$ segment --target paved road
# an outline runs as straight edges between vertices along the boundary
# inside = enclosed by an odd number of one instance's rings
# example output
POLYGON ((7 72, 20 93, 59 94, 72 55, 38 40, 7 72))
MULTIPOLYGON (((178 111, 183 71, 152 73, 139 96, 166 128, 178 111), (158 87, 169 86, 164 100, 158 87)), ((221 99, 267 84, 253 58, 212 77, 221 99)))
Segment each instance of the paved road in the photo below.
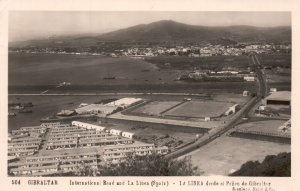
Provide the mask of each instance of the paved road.
POLYGON ((188 153, 205 145, 211 142, 217 138, 224 134, 231 129, 238 123, 242 120, 242 118, 247 116, 251 109, 255 106, 257 102, 261 101, 262 97, 266 96, 268 91, 266 82, 265 77, 261 70, 262 67, 260 62, 257 57, 258 56, 254 54, 249 56, 249 60, 250 62, 254 67, 254 69, 257 75, 258 85, 258 89, 257 96, 253 97, 241 110, 236 113, 228 123, 211 130, 194 143, 176 151, 165 156, 168 158, 176 158, 188 153))

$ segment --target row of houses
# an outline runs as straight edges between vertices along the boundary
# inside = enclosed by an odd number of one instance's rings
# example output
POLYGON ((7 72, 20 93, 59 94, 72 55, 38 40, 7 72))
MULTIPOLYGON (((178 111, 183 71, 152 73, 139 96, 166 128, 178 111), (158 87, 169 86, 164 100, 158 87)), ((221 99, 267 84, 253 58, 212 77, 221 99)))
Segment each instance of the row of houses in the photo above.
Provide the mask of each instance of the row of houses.
POLYGON ((123 132, 119 130, 113 129, 107 131, 105 127, 101 126, 77 121, 73 121, 71 124, 72 126, 60 128, 61 127, 53 127, 52 129, 46 145, 46 149, 51 150, 71 148, 85 147, 102 146, 110 145, 127 144, 131 144, 135 142, 132 139, 134 134, 129 132, 123 132))
POLYGON ((125 160, 131 154, 142 156, 148 155, 153 153, 157 153, 158 154, 163 155, 168 153, 168 147, 165 146, 161 147, 157 147, 156 148, 154 144, 133 144, 131 145, 126 145, 108 146, 104 148, 103 149, 103 153, 102 157, 105 162, 109 164, 117 164, 125 160))
POLYGON ((25 162, 17 162, 9 163, 8 166, 10 174, 20 176, 24 175, 37 176, 42 176, 65 172, 74 171, 82 164, 86 164, 95 169, 98 169, 100 165, 106 165, 117 164, 123 161, 131 154, 140 156, 144 156, 148 154, 155 153, 163 155, 168 153, 168 147, 155 147, 154 144, 131 144, 129 145, 107 146, 101 150, 97 152, 88 153, 64 154, 57 155, 51 156, 38 156, 26 157, 25 162))
POLYGON ((113 135, 116 135, 132 139, 134 137, 134 133, 122 131, 121 130, 113 129, 108 130, 104 127, 96 125, 86 123, 75 121, 73 121, 72 124, 74 126, 83 128, 88 129, 95 129, 97 131, 104 131, 113 135))
POLYGON ((42 141, 42 137, 19 136, 19 134, 11 136, 12 138, 8 145, 9 153, 10 157, 16 156, 16 154, 25 156, 24 160, 17 161, 9 160, 8 166, 9 174, 19 176, 43 176, 74 171, 82 164, 88 165, 94 169, 98 169, 100 165, 116 165, 125 160, 130 154, 141 156, 153 153, 155 153, 163 155, 168 153, 168 147, 157 147, 153 144, 136 143, 133 139, 134 134, 129 132, 125 132, 115 129, 108 130, 103 126, 85 123, 77 121, 73 121, 70 125, 66 124, 52 123, 54 124, 44 124, 40 126, 22 128, 21 130, 35 130, 39 129, 43 131, 50 131, 50 135, 47 139, 45 148, 50 150, 59 149, 69 149, 80 148, 74 153, 62 153, 58 152, 57 154, 48 156, 29 156, 37 153, 41 146, 42 141), (97 147, 97 151, 88 154, 84 148, 97 147))
POLYGON ((47 129, 46 127, 38 126, 34 126, 30 127, 22 127, 18 130, 13 130, 8 138, 8 156, 12 157, 16 157, 32 155, 36 153, 40 148, 42 143, 42 138, 45 133, 46 133, 47 129))

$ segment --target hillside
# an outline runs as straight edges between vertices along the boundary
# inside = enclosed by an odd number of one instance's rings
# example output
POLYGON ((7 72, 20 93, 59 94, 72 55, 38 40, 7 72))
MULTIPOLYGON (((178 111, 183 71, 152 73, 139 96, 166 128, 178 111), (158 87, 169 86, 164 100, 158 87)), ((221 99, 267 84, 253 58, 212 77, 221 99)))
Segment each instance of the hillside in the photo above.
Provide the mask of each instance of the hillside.
POLYGON ((242 165, 240 169, 230 175, 231 176, 259 176, 264 177, 268 176, 287 177, 291 176, 291 153, 281 153, 277 155, 270 155, 266 156, 266 157, 262 163, 261 163, 257 161, 249 161, 242 165))
POLYGON ((124 41, 143 42, 178 42, 182 41, 187 42, 202 42, 215 40, 220 39, 229 39, 241 42, 242 41, 263 41, 268 40, 290 41, 291 33, 290 27, 258 28, 260 27, 246 26, 238 26, 216 27, 198 26, 185 24, 168 20, 164 20, 144 25, 139 25, 116 31, 108 33, 98 36, 99 39, 105 41, 116 41, 120 42, 124 41))
POLYGON ((234 42, 252 42, 254 41, 291 42, 291 27, 273 27, 269 28, 248 26, 237 26, 213 27, 190 25, 185 24, 169 20, 163 20, 161 21, 155 22, 148 24, 143 24, 99 35, 94 35, 74 36, 35 40, 20 43, 11 43, 10 46, 30 46, 53 47, 51 46, 60 47, 69 47, 67 46, 76 47, 96 46, 106 42, 123 43, 168 44, 173 43, 177 44, 184 43, 192 43, 215 42, 227 40, 234 42))

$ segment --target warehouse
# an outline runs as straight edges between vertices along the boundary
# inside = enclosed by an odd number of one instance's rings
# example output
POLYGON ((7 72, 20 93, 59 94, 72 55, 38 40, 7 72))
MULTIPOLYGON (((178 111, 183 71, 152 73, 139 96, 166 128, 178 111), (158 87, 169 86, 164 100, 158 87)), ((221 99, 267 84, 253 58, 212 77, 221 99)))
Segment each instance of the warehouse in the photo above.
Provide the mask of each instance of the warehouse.
POLYGON ((105 106, 115 106, 119 107, 126 108, 132 105, 140 103, 143 101, 141 98, 123 98, 118 100, 105 104, 107 105, 105 106))
POLYGON ((291 92, 289 91, 277 91, 279 92, 274 92, 264 99, 263 102, 264 105, 283 105, 290 106, 291 104, 291 92))
POLYGON ((95 104, 92 104, 85 106, 77 108, 76 110, 75 108, 76 113, 81 114, 102 114, 107 115, 112 113, 117 107, 118 106, 111 105, 95 104))

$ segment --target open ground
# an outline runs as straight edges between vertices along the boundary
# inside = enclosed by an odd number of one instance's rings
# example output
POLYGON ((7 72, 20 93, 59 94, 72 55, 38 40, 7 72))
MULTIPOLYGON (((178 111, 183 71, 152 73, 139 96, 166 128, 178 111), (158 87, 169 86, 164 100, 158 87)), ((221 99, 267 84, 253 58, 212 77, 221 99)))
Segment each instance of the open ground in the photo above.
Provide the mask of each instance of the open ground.
POLYGON ((239 169, 241 165, 250 160, 259 161, 261 162, 267 155, 275 155, 281 152, 291 152, 291 145, 287 144, 283 144, 261 141, 244 139, 224 136, 205 146, 184 156, 191 156, 192 162, 194 165, 198 166, 201 171, 206 175, 222 175, 227 176, 229 173, 239 169))
POLYGON ((224 102, 206 101, 190 101, 172 109, 165 113, 165 115, 171 116, 186 117, 196 118, 213 117, 219 117, 233 104, 224 102))
POLYGON ((253 131, 267 133, 274 133, 276 134, 281 133, 283 132, 279 131, 279 127, 285 123, 287 121, 283 120, 267 120, 265 121, 258 121, 246 123, 236 126, 236 129, 242 130, 253 131))

